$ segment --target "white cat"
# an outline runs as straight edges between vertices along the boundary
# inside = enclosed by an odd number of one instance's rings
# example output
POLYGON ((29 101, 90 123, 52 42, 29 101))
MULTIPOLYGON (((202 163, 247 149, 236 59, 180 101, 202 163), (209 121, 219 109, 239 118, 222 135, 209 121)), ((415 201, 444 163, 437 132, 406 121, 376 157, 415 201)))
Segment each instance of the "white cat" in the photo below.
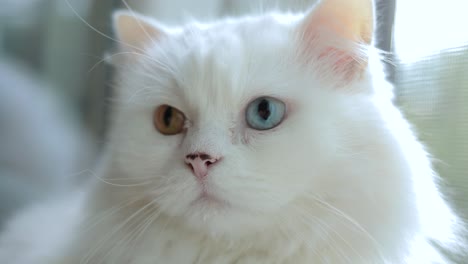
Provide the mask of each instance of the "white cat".
POLYGON ((261 16, 225 20, 209 24, 191 24, 183 28, 167 28, 148 18, 124 12, 116 12, 114 23, 121 50, 112 60, 118 71, 117 92, 108 151, 96 173, 98 179, 87 193, 52 204, 37 206, 16 217, 0 243, 0 262, 27 264, 120 263, 124 264, 241 263, 445 263, 430 241, 434 240, 444 245, 457 246, 457 220, 441 197, 428 155, 401 114, 392 104, 391 86, 385 82, 376 51, 371 48, 373 24, 373 9, 371 0, 323 0, 308 13, 299 15, 266 14, 261 16))

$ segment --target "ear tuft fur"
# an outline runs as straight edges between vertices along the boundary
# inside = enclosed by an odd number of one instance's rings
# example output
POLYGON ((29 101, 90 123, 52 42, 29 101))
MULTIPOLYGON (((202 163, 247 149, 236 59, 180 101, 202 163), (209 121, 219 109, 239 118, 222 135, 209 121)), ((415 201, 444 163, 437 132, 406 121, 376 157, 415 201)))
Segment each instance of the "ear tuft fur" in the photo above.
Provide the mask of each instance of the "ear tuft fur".
POLYGON ((372 0, 323 0, 312 9, 306 16, 300 26, 301 42, 302 50, 308 59, 316 61, 321 65, 338 76, 342 76, 344 80, 349 81, 359 76, 367 66, 368 60, 367 48, 372 43, 373 27, 373 5, 372 0))
POLYGON ((141 15, 128 11, 116 11, 113 15, 113 25, 116 36, 121 43, 122 48, 130 48, 132 51, 139 52, 143 51, 148 44, 155 43, 165 34, 161 27, 157 25, 157 23, 151 19, 141 15))

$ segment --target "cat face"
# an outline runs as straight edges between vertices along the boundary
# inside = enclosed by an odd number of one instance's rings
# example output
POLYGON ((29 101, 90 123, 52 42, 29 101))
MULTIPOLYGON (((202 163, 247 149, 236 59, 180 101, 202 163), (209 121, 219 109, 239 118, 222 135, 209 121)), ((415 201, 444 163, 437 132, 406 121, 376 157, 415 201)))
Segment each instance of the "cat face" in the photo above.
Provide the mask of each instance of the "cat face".
POLYGON ((322 18, 332 14, 323 3, 308 15, 286 16, 272 15, 224 21, 207 25, 193 24, 181 29, 164 28, 145 18, 126 14, 116 14, 116 26, 119 37, 129 47, 122 54, 125 58, 116 65, 118 69, 118 94, 112 140, 116 148, 112 154, 124 176, 148 182, 140 187, 141 195, 154 201, 163 213, 192 227, 219 234, 246 232, 285 221, 284 214, 292 216, 302 202, 311 198, 340 194, 342 188, 355 186, 358 179, 334 178, 338 166, 349 158, 351 135, 359 133, 348 120, 354 98, 361 98, 369 86, 362 66, 365 62, 353 38, 368 39, 368 31, 355 31, 356 35, 345 35, 322 18))

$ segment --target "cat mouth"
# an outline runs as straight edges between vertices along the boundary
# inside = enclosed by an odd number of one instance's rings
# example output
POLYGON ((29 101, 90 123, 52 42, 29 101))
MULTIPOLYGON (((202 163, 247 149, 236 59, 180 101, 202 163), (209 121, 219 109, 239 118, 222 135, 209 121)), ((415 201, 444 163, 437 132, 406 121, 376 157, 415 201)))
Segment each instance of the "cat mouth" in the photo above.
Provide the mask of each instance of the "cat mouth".
POLYGON ((224 200, 220 198, 215 195, 210 193, 204 189, 200 192, 200 193, 198 197, 194 200, 193 204, 201 204, 210 206, 214 206, 218 208, 221 207, 227 207, 228 205, 228 203, 224 200))

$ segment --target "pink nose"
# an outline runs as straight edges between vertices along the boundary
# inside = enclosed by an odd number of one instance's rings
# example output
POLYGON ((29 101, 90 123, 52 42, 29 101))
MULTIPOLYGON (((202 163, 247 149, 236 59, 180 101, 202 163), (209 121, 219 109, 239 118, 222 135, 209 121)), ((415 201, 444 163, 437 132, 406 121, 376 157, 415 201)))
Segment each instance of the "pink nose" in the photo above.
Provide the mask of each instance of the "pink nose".
POLYGON ((220 158, 214 158, 207 154, 203 153, 193 153, 195 154, 190 154, 185 157, 185 163, 189 166, 196 177, 201 180, 202 179, 208 174, 209 165, 210 166, 216 163, 219 159, 220 158))

